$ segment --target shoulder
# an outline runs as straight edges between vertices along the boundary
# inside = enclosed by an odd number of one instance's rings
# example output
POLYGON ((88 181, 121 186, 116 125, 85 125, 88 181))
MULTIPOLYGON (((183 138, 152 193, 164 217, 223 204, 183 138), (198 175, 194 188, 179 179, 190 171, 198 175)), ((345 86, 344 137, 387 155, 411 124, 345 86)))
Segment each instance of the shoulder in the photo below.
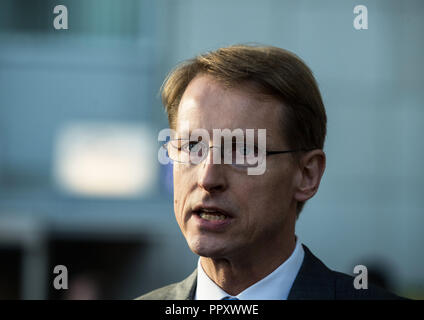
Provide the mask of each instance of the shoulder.
POLYGON ((176 287, 179 283, 175 283, 156 289, 143 295, 136 298, 135 300, 172 300, 175 295, 176 287))
POLYGON ((197 268, 192 274, 182 281, 168 285, 164 287, 157 289, 138 297, 134 300, 189 300, 193 299, 196 286, 197 276, 197 268))
POLYGON ((304 299, 327 300, 374 300, 403 299, 375 285, 369 284, 367 289, 356 289, 354 286, 354 277, 346 274, 331 270, 320 260, 303 244, 305 254, 303 262, 298 274, 294 282, 289 295, 289 299, 304 299))
POLYGON ((332 271, 335 281, 335 285, 336 299, 357 300, 393 300, 404 299, 384 289, 370 283, 368 285, 367 289, 356 289, 353 284, 354 282, 354 277, 337 271, 332 271))

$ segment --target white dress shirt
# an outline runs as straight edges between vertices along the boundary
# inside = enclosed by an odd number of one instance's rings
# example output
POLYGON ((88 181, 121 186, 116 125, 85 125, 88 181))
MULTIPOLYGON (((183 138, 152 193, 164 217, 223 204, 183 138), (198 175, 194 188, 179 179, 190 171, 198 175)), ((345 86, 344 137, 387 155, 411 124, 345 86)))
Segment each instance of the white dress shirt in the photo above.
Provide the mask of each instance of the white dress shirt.
MULTIPOLYGON (((264 278, 247 288, 235 297, 241 300, 287 300, 290 290, 303 262, 304 256, 304 250, 298 238, 297 237, 295 249, 289 258, 271 273, 264 278)), ((206 274, 201 265, 199 257, 198 264, 197 285, 194 300, 221 300, 222 298, 230 295, 213 282, 206 274)))

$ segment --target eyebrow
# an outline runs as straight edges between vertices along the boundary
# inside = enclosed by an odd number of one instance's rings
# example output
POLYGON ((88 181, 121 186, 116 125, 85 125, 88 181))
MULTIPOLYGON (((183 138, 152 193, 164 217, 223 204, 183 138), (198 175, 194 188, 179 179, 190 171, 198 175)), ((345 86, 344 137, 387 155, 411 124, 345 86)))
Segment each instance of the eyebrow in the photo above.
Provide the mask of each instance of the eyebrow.
MULTIPOLYGON (((190 140, 190 137, 192 133, 192 131, 191 129, 188 133, 183 131, 183 132, 174 131, 176 132, 176 136, 180 138, 175 138, 171 140, 190 140), (181 138, 181 136, 184 136, 188 138, 181 138)), ((269 131, 273 131, 269 129, 266 129, 266 135, 267 141, 271 140, 271 136, 269 132, 269 131)), ((258 138, 257 132, 260 128, 255 129, 254 128, 256 135, 254 136, 255 144, 257 143, 257 136, 258 138)), ((244 131, 251 128, 247 128, 245 129, 241 129, 244 131)), ((211 130, 215 129, 219 129, 217 128, 214 128, 211 130)), ((209 135, 209 138, 211 138, 211 135, 209 135)), ((230 129, 232 132, 234 129, 233 130, 230 129)), ((246 136, 243 137, 246 138, 246 136)), ((209 129, 208 132, 209 134, 209 129)), ((212 136, 213 138, 213 133, 212 136)), ((221 130, 223 130, 222 128, 221 130)))

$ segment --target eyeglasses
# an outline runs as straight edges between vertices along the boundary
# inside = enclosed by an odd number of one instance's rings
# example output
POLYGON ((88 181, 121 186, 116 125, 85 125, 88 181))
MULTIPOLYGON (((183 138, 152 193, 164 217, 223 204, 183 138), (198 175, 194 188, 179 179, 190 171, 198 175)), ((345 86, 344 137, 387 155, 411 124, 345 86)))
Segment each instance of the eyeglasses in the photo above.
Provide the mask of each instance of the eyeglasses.
POLYGON ((193 141, 180 139, 168 141, 162 146, 167 152, 170 159, 178 163, 191 164, 197 165, 204 160, 208 155, 210 148, 219 148, 221 153, 213 153, 213 163, 220 164, 224 159, 224 164, 230 164, 235 167, 240 168, 244 168, 255 167, 261 164, 264 160, 266 156, 278 154, 290 153, 314 150, 312 149, 300 149, 277 151, 267 151, 258 147, 257 145, 250 145, 243 142, 234 142, 223 147, 214 146, 210 146, 206 143, 201 141, 193 141))

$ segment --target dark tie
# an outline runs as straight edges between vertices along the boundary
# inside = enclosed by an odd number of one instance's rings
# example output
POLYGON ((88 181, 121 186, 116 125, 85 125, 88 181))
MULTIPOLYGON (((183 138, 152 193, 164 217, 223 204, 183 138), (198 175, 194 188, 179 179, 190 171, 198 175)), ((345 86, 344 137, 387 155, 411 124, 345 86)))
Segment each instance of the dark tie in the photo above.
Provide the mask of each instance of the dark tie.
POLYGON ((228 296, 226 296, 221 299, 222 300, 240 300, 236 297, 228 296))

